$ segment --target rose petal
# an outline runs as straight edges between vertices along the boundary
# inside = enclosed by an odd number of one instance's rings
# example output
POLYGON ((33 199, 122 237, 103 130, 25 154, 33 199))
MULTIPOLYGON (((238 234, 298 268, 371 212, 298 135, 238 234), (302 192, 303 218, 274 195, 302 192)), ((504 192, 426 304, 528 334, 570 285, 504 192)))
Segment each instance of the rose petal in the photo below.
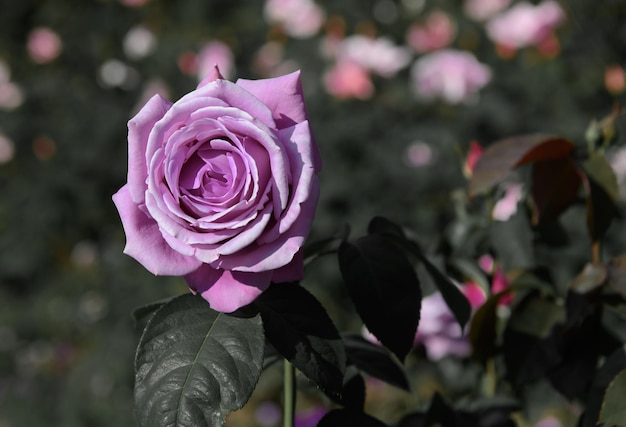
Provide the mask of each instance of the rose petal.
POLYGON ((224 79, 217 65, 214 65, 214 66, 205 78, 198 84, 197 88, 198 88, 202 87, 213 81, 220 79, 224 79))
POLYGON ((304 278, 304 257, 303 250, 299 250, 295 255, 291 262, 283 267, 273 271, 272 282, 277 283, 299 281, 304 278))
POLYGON ((227 313, 232 312, 252 302, 269 286, 272 273, 271 271, 259 273, 245 273, 215 269, 204 263, 200 268, 191 273, 186 275, 185 279, 192 290, 199 293, 207 301, 214 310, 227 313))
POLYGON ((256 80, 238 79, 236 84, 253 94, 271 110, 278 129, 289 127, 308 119, 305 107, 304 100, 300 78, 301 72, 297 71, 290 74, 274 78, 256 80))
POLYGON ((273 241, 263 245, 253 244, 242 250, 231 255, 224 255, 220 257, 220 267, 225 269, 249 272, 259 272, 269 270, 275 270, 288 264, 303 245, 312 224, 319 195, 319 186, 316 176, 311 186, 309 197, 301 206, 301 211, 300 215, 290 228, 273 241))
POLYGON ((168 275, 177 276, 187 274, 197 269, 202 263, 195 258, 183 255, 173 249, 165 242, 156 222, 144 213, 132 199, 128 184, 123 187, 113 196, 113 200, 119 212, 127 240, 124 253, 134 258, 155 275, 168 275))
POLYGON ((172 103, 164 99, 158 95, 154 95, 135 116, 135 117, 128 122, 128 141, 129 145, 128 160, 128 180, 129 190, 133 200, 137 203, 142 203, 144 199, 144 195, 146 188, 146 179, 148 175, 146 156, 146 149, 149 135, 155 123, 163 117, 166 112, 170 109, 172 103))

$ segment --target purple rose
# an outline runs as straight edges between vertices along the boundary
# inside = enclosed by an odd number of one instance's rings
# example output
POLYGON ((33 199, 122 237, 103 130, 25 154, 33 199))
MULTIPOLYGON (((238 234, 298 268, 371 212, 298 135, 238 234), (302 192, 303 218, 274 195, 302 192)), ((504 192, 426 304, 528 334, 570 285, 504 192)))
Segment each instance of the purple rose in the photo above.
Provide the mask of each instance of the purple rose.
POLYGON ((192 291, 200 293, 216 311, 231 312, 251 302, 273 282, 301 280, 303 273, 302 246, 310 229, 319 193, 319 186, 316 174, 320 169, 320 157, 309 126, 298 72, 272 79, 225 81, 216 68, 197 88, 173 104, 157 95, 151 98, 128 125, 129 159, 128 182, 112 197, 121 217, 127 240, 124 252, 134 258, 155 275, 183 275, 192 291))

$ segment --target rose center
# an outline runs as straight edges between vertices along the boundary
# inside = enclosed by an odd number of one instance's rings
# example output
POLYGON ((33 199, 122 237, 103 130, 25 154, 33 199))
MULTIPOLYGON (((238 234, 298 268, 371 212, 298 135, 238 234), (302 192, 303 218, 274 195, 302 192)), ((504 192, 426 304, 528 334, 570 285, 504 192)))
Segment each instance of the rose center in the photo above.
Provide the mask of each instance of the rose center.
POLYGON ((209 149, 199 149, 189 158, 181 170, 180 183, 181 187, 185 193, 204 199, 211 199, 218 198, 225 195, 232 186, 232 153, 222 150, 209 149))

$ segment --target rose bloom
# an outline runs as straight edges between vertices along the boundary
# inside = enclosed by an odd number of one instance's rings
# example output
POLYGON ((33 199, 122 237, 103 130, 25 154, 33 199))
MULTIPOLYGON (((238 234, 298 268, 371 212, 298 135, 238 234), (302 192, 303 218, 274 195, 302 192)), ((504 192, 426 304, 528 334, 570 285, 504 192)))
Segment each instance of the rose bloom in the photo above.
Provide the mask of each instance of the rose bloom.
POLYGON ((488 35, 495 43, 512 49, 516 49, 533 45, 538 46, 551 37, 555 28, 564 21, 565 15, 560 5, 556 1, 548 0, 535 6, 527 2, 521 2, 516 4, 508 10, 490 20, 486 25, 488 35))
POLYGON ((415 61, 411 71, 415 92, 421 97, 427 99, 440 98, 449 103, 455 104, 467 101, 491 80, 491 71, 489 67, 481 63, 470 52, 448 49, 434 52, 421 57, 415 61))
POLYGON ((154 274, 184 276, 191 290, 200 294, 216 311, 231 312, 251 302, 273 282, 297 281, 303 277, 303 260, 301 248, 310 229, 319 193, 319 186, 316 174, 320 169, 320 157, 309 126, 298 72, 272 79, 226 81, 216 68, 196 89, 172 104, 158 95, 153 96, 128 124, 129 157, 128 182, 113 197, 126 234, 125 253, 133 257, 154 274))

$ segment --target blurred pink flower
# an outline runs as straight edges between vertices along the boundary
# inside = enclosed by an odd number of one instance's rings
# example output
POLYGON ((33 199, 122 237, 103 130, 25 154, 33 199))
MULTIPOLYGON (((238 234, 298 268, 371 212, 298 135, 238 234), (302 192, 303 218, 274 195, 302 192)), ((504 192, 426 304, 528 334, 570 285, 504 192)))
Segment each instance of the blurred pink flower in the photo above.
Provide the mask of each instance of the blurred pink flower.
POLYGON ((604 80, 605 86, 610 93, 614 94, 618 94, 624 92, 626 85, 626 75, 624 69, 619 65, 612 65, 605 70, 604 80))
POLYGON ((406 153, 407 159, 409 165, 416 168, 426 166, 432 163, 433 157, 432 149, 426 142, 417 141, 408 146, 406 153))
POLYGON ((0 110, 12 110, 18 108, 23 102, 23 94, 21 88, 16 84, 12 82, 8 81, 4 82, 0 81, 0 110))
POLYGON ((494 16, 510 5, 511 0, 465 0, 464 6, 464 10, 467 16, 478 21, 484 21, 494 16))
POLYGON ((386 78, 392 77, 400 70, 408 65, 411 59, 411 51, 406 47, 396 46, 390 39, 383 37, 377 38, 373 38, 361 35, 353 35, 343 40, 337 50, 336 54, 339 61, 343 60, 350 61, 359 65, 369 71, 386 78))
POLYGON ((411 73, 415 92, 424 99, 440 98, 449 103, 455 104, 468 101, 483 87, 491 80, 491 71, 489 67, 479 62, 471 52, 450 49, 446 49, 430 53, 416 60, 412 67, 411 73))
POLYGON ((538 421, 534 426, 535 427, 562 427, 562 423, 555 417, 551 416, 547 416, 538 421))
POLYGON ((34 62, 42 64, 49 62, 57 58, 61 52, 62 48, 62 43, 60 37, 52 29, 45 27, 41 27, 34 29, 29 33, 27 41, 27 50, 29 55, 34 62))
POLYGON ((150 0, 120 0, 120 3, 128 7, 140 7, 146 4, 150 0))
POLYGON ((14 144, 9 138, 2 134, 0 134, 0 164, 5 164, 12 160, 14 156, 14 144))
POLYGON ((320 404, 321 405, 316 405, 306 409, 297 411, 295 418, 294 427, 313 427, 317 426, 319 421, 324 417, 328 410, 325 406, 320 404))
POLYGON ((266 19, 273 24, 280 24, 287 35, 297 38, 307 38, 316 34, 323 24, 325 17, 324 11, 313 0, 267 0, 264 9, 266 19))
POLYGON ((510 183, 505 186, 505 193, 503 197, 497 201, 493 209, 492 214, 493 219, 497 221, 508 221, 517 211, 517 206, 523 195, 523 185, 518 183, 510 183))
POLYGON ((443 48, 449 45, 456 35, 456 27, 455 22, 451 19, 449 15, 441 11, 437 10, 430 13, 423 24, 416 24, 411 26, 408 31, 406 37, 407 42, 415 51, 420 53, 427 52, 443 48))
POLYGON ((539 46, 545 41, 550 39, 556 27, 560 25, 565 19, 565 13, 559 4, 553 0, 546 0, 536 6, 525 1, 516 4, 508 10, 490 20, 486 25, 486 29, 490 38, 496 43, 510 49, 517 49, 532 45, 539 46))
POLYGON ((157 43, 155 35, 146 27, 139 25, 129 30, 124 37, 123 42, 123 48, 125 53, 128 58, 136 60, 144 58, 154 51, 157 43))
POLYGON ((328 93, 338 98, 347 99, 345 98, 369 99, 373 94, 374 88, 369 75, 366 69, 360 65, 352 61, 344 60, 339 60, 333 67, 333 68, 324 75, 324 85, 328 93))
POLYGON ((229 46, 221 41, 212 41, 205 44, 200 50, 197 56, 197 71, 198 81, 203 80, 217 65, 224 78, 229 79, 234 75, 234 56, 229 46))

